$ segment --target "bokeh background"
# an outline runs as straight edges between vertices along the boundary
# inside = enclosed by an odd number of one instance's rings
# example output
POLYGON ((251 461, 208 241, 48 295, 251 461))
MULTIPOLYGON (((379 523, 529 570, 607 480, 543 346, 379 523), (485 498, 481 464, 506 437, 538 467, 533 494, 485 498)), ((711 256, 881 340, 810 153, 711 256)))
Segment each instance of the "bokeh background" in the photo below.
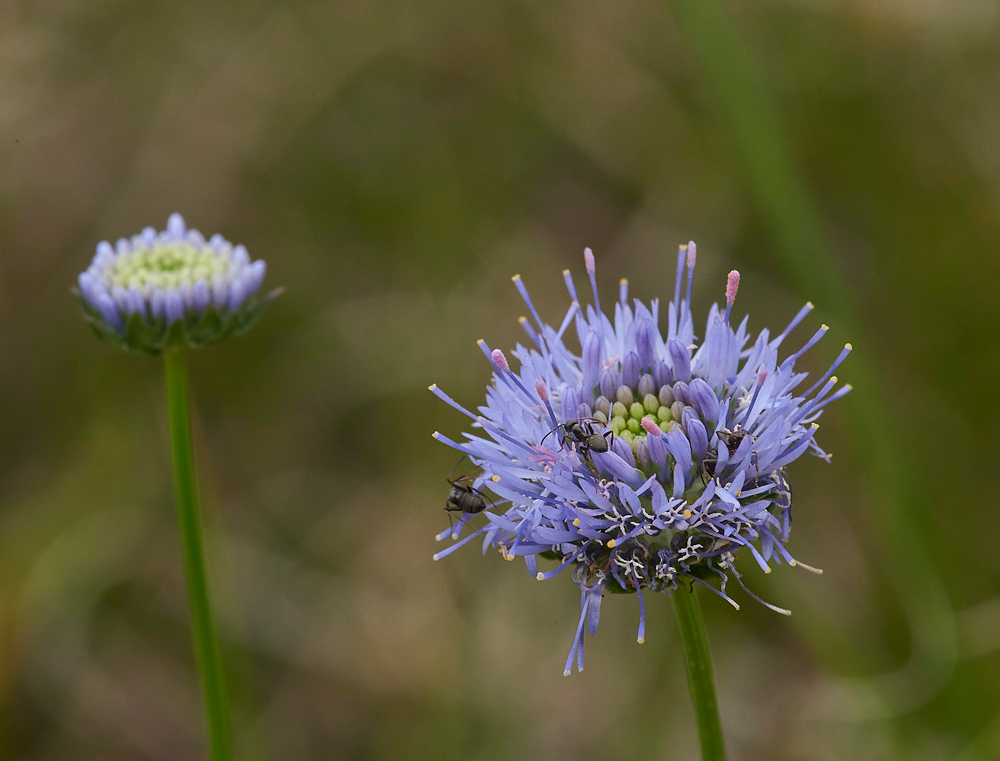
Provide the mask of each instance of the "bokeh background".
POLYGON ((582 273, 582 247, 594 247, 602 289, 613 295, 622 276, 644 300, 671 291, 674 247, 692 237, 699 243, 696 314, 721 297, 728 269, 744 273, 736 311, 751 313, 751 328, 782 326, 806 299, 818 307, 792 343, 826 321, 832 329, 806 363, 821 372, 848 340, 856 350, 840 373, 857 391, 825 414, 821 441, 835 459, 796 463, 793 553, 826 571, 820 578, 786 567, 766 577, 743 557, 749 584, 795 614, 787 620, 747 600, 740 613, 705 595, 725 728, 733 759, 1000 759, 1000 600, 998 414, 1000 243, 1000 10, 992 0, 552 0, 131 3, 121 0, 0 3, 0 525, 0 758, 170 761, 203 758, 203 736, 169 477, 162 369, 157 360, 120 356, 90 335, 68 290, 99 242, 163 224, 175 209, 201 230, 245 243, 288 291, 254 332, 192 356, 196 438, 214 581, 240 759, 693 759, 698 750, 669 601, 650 600, 646 645, 635 644, 635 598, 609 597, 583 675, 561 676, 580 601, 569 577, 538 584, 518 565, 472 548, 433 564, 453 455, 429 436, 437 428, 455 437, 465 421, 425 390, 436 381, 467 406, 482 399, 489 370, 474 340, 508 348, 523 338, 515 319, 524 310, 508 278, 520 271, 546 319, 558 319, 567 305, 559 271, 582 273))

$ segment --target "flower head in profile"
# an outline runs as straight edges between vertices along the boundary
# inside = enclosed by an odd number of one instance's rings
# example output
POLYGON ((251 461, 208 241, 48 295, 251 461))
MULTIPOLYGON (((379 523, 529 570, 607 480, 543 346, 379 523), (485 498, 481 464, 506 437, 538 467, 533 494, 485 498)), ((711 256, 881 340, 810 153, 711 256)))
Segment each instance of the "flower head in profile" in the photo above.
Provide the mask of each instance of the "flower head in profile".
POLYGON ((206 240, 199 231, 187 228, 181 215, 174 213, 169 218, 166 230, 158 232, 150 226, 128 239, 121 237, 113 247, 107 240, 98 244, 91 264, 78 278, 78 293, 85 316, 99 336, 110 340, 127 351, 157 354, 173 343, 199 347, 248 330, 279 291, 258 298, 266 270, 263 260, 251 261, 245 246, 234 245, 217 234, 206 240))
POLYGON ((738 608, 726 585, 733 579, 752 597, 777 612, 789 612, 761 600, 745 587, 733 561, 743 552, 767 573, 773 564, 799 565, 786 548, 791 526, 792 489, 787 467, 805 452, 830 460, 814 438, 825 406, 851 391, 832 374, 852 350, 849 343, 826 372, 812 382, 793 366, 829 329, 824 325, 790 355, 778 356, 790 333, 813 309, 807 303, 775 337, 766 329, 751 337, 746 316, 736 325, 732 312, 741 277, 735 270, 727 277, 724 306, 711 306, 701 339, 696 334, 690 303, 697 250, 693 242, 679 249, 673 298, 667 307, 663 334, 659 301, 628 303, 628 282, 622 279, 618 298, 607 314, 601 308, 592 252, 584 253, 594 303, 583 307, 568 269, 563 274, 571 302, 558 328, 543 323, 519 275, 513 279, 533 319, 519 318, 531 345, 514 347, 511 363, 503 352, 479 343, 494 372, 484 405, 474 414, 433 385, 431 391, 471 419, 472 430, 459 442, 435 432, 435 438, 462 453, 474 465, 474 473, 454 482, 447 508, 459 516, 455 525, 437 536, 453 543, 434 557, 441 558, 478 537, 509 560, 522 558, 531 574, 543 581, 568 572, 581 590, 581 611, 565 671, 583 667, 584 628, 596 634, 603 593, 636 593, 639 603, 639 643, 645 636, 645 592, 671 592, 695 583, 704 585, 738 608), (568 335, 575 333, 580 350, 567 347, 568 335), (478 528, 469 529, 481 514, 486 518, 478 528))

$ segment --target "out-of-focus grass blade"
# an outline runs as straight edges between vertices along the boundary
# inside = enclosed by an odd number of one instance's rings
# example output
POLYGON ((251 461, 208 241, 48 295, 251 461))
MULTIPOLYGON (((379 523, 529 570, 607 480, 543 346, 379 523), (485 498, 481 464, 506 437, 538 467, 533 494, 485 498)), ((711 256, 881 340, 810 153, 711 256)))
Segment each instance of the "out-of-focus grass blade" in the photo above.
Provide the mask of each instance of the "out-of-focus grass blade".
POLYGON ((855 347, 848 371, 855 389, 847 398, 858 450, 870 468, 869 487, 885 550, 885 572, 892 581, 910 622, 913 655, 908 665, 896 673, 871 679, 843 681, 829 710, 868 719, 898 714, 920 706, 941 689, 952 673, 957 655, 955 617, 934 558, 929 551, 929 525, 919 511, 921 473, 906 459, 897 442, 887 394, 873 358, 878 350, 867 337, 823 236, 819 218, 789 150, 775 109, 726 11, 719 0, 669 0, 674 16, 711 89, 746 171, 747 183, 772 234, 782 271, 798 291, 812 299, 835 320, 841 334, 850 337, 855 347))

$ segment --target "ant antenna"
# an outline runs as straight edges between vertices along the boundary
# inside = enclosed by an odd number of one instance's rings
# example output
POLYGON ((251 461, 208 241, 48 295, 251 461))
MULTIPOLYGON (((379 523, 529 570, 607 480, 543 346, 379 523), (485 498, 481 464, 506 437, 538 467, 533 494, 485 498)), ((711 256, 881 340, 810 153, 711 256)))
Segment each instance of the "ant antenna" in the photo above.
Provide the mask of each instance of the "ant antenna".
POLYGON ((543 438, 540 443, 539 446, 543 445, 546 439, 556 431, 560 429, 565 429, 565 424, 559 424, 548 432, 543 438))
POLYGON ((457 469, 462 462, 466 459, 467 455, 463 454, 459 460, 448 475, 446 479, 450 482, 452 481, 452 477, 457 469))

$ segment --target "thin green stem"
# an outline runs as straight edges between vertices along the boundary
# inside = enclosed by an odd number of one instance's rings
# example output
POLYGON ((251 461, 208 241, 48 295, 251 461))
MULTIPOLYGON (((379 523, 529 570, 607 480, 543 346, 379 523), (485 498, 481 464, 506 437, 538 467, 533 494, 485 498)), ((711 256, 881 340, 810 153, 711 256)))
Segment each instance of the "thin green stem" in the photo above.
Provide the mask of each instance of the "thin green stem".
MULTIPOLYGON (((912 658, 907 668, 888 676, 841 682, 841 711, 886 715, 903 713, 925 703, 944 688, 953 673, 958 656, 958 640, 953 605, 944 581, 933 513, 925 496, 930 493, 924 473, 904 454, 884 371, 878 366, 879 342, 869 333, 825 239, 822 222, 806 182, 797 165, 771 94, 723 0, 668 0, 676 22, 703 73, 746 172, 747 185, 770 228, 782 274, 836 319, 840 334, 850 338, 856 349, 847 372, 855 388, 846 400, 855 429, 854 442, 871 475, 868 491, 873 515, 881 530, 881 549, 887 575, 893 583, 910 623, 912 658)), ((847 642, 840 649, 844 660, 851 658, 851 646, 847 642)))
POLYGON ((680 586, 671 596, 678 621, 683 647, 689 689, 695 714, 703 761, 725 761, 725 750, 715 690, 712 661, 706 628, 700 604, 694 588, 690 591, 680 586))
POLYGON ((174 485, 191 613, 192 637, 201 684, 209 738, 211 761, 229 761, 231 754, 227 706, 219 644, 213 620, 204 557, 202 534, 195 479, 185 356, 183 349, 172 349, 164 353, 171 453, 174 485))

